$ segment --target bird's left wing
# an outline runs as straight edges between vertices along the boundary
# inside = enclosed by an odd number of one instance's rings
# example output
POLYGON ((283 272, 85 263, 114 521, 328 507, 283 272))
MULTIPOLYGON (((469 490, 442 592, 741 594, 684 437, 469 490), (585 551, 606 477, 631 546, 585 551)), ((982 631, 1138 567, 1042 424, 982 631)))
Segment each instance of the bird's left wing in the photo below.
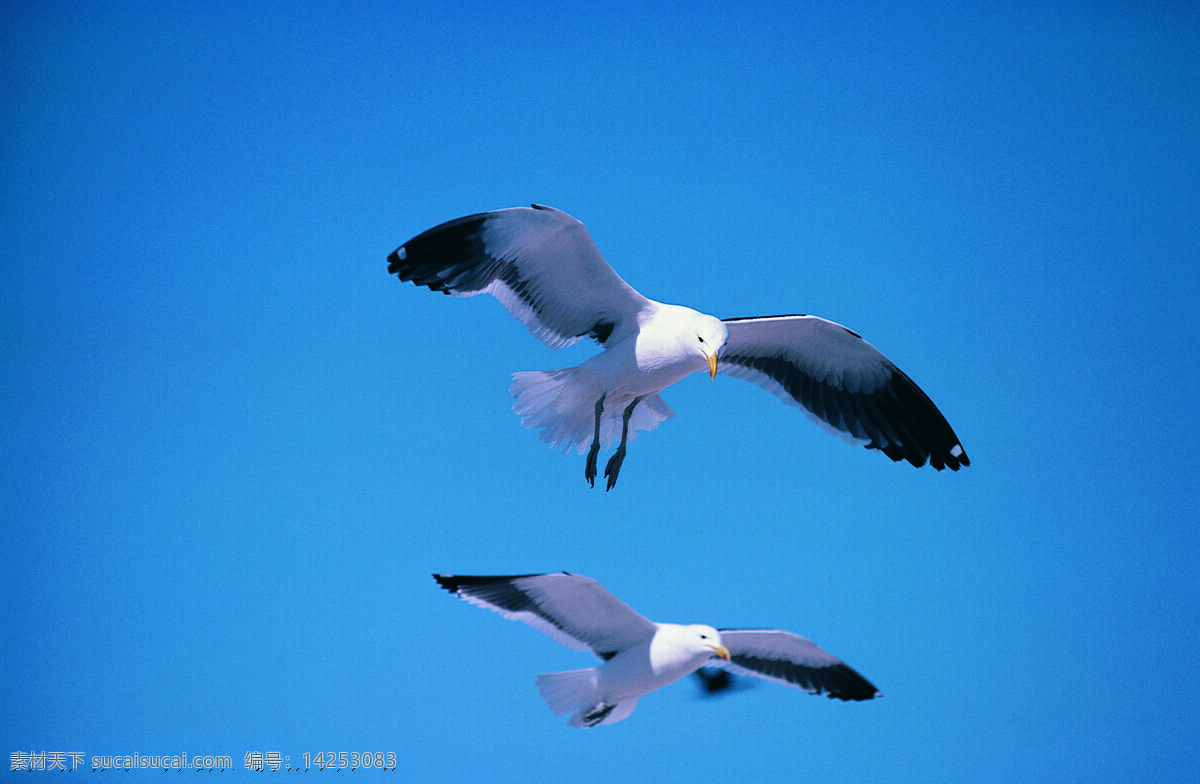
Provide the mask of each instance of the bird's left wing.
POLYGON ((639 614, 591 578, 564 572, 560 573, 493 577, 489 576, 433 575, 441 586, 469 602, 495 611, 507 618, 524 622, 572 649, 592 652, 605 659, 653 637, 657 629, 656 624, 639 614))
POLYGON ((722 642, 730 652, 730 661, 723 665, 736 674, 754 676, 796 687, 813 694, 827 693, 829 697, 844 700, 867 700, 881 695, 879 690, 857 672, 807 639, 786 631, 772 630, 721 630, 719 632, 722 642))
POLYGON ((498 210, 467 216, 434 227, 403 244, 388 257, 390 271, 403 280, 454 296, 493 295, 537 337, 554 349, 568 345, 588 336, 603 344, 613 336, 622 337, 637 330, 637 314, 651 302, 622 280, 604 259, 583 224, 566 213, 543 205, 498 210))
POLYGON ((882 451, 894 461, 904 459, 919 468, 928 460, 934 468, 955 470, 971 464, 951 426, 927 395, 913 381, 867 341, 841 325, 814 316, 792 315, 724 320, 730 336, 721 354, 717 372, 748 380, 778 395, 784 402, 800 406, 823 428, 847 441, 882 451))

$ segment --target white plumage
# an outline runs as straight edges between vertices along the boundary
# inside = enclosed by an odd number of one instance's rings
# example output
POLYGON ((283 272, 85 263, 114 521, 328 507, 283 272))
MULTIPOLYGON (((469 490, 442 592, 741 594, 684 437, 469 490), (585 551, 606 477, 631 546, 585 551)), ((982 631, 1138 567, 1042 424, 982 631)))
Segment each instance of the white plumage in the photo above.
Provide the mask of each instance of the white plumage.
POLYGON ((952 428, 924 392, 875 348, 847 328, 814 316, 796 315, 721 320, 688 308, 649 300, 623 281, 603 258, 582 223, 563 212, 540 205, 475 214, 442 224, 408 241, 389 256, 389 271, 408 281, 454 296, 493 295, 540 340, 555 349, 590 336, 605 349, 579 366, 554 371, 515 373, 511 391, 524 426, 541 430, 541 439, 553 446, 581 451, 590 443, 584 476, 594 484, 598 450, 619 444, 605 469, 608 490, 615 485, 628 442, 638 431, 652 430, 674 414, 657 393, 695 371, 721 372, 750 381, 803 408, 820 426, 852 443, 881 451, 893 460, 956 470, 970 463, 952 428))
POLYGON ((489 577, 434 574, 438 584, 469 602, 530 625, 572 649, 592 652, 605 661, 598 667, 538 675, 537 683, 541 696, 556 715, 570 715, 570 726, 589 727, 616 722, 631 715, 639 698, 703 667, 716 657, 735 673, 755 676, 844 700, 866 700, 880 695, 877 689, 858 673, 805 638, 779 630, 719 630, 707 625, 684 625, 650 622, 589 577, 565 573, 489 577))

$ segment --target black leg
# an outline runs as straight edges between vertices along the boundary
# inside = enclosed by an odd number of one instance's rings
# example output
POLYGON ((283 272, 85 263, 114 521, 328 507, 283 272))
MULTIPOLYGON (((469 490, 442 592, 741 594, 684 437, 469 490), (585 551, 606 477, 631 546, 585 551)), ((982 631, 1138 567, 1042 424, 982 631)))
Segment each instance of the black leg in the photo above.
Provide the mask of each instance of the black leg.
POLYGON ((602 394, 595 404, 595 421, 594 438, 589 451, 585 467, 585 477, 590 486, 594 487, 594 482, 597 472, 597 458, 600 445, 600 427, 606 394, 602 394))
POLYGON ((618 448, 607 464, 605 474, 608 480, 606 490, 610 490, 614 487, 625 456, 629 422, 634 409, 642 398, 637 397, 625 408, 622 417, 622 429, 621 438, 618 448))
POLYGON ((616 704, 611 705, 601 702, 588 713, 583 716, 583 721, 586 727, 594 727, 601 723, 613 710, 616 706, 616 704))

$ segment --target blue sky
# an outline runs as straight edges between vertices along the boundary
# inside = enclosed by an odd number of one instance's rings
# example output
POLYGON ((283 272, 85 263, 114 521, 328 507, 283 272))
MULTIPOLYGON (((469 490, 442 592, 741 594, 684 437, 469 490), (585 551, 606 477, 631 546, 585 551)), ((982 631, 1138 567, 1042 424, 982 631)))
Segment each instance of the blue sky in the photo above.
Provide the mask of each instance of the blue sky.
POLYGON ((0 12, 0 62, 4 75, 0 225, 0 511, 6 567, 0 575, 0 739, 5 751, 230 755, 240 770, 244 752, 396 751, 399 780, 653 780, 686 772, 717 780, 896 781, 1171 781, 1194 776, 1200 600, 1195 475, 1200 153, 1200 13, 1183 3, 717 5, 631 4, 263 4, 11 3, 0 12), (403 241, 446 219, 536 201, 580 217, 618 273, 646 295, 726 317, 797 312, 819 314, 857 330, 920 383, 953 424, 973 463, 958 475, 911 468, 834 440, 771 396, 737 379, 690 377, 663 394, 678 416, 632 443, 616 490, 588 489, 580 457, 552 452, 510 412, 509 373, 578 364, 592 346, 550 352, 493 301, 445 298, 388 277, 385 256, 403 241), (687 681, 644 699, 630 720, 594 731, 570 730, 539 701, 536 673, 590 665, 587 657, 438 590, 430 572, 502 574, 556 570, 592 575, 654 620, 787 628, 810 637, 877 683, 884 699, 848 705, 767 684, 708 701, 687 681))

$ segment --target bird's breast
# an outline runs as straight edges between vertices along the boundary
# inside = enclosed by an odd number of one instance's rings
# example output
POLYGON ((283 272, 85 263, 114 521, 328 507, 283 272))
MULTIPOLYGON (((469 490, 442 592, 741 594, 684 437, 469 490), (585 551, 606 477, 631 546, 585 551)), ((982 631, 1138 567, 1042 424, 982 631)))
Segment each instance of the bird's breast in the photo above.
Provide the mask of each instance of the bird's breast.
POLYGON ((680 380, 691 373, 706 369, 706 365, 702 357, 693 352, 686 352, 641 333, 630 337, 607 349, 585 363, 599 378, 607 391, 625 393, 631 396, 646 395, 656 393, 680 380))
POLYGON ((620 652, 600 667, 598 673, 598 691, 605 699, 617 700, 640 697, 666 684, 656 676, 651 663, 649 642, 620 652))

